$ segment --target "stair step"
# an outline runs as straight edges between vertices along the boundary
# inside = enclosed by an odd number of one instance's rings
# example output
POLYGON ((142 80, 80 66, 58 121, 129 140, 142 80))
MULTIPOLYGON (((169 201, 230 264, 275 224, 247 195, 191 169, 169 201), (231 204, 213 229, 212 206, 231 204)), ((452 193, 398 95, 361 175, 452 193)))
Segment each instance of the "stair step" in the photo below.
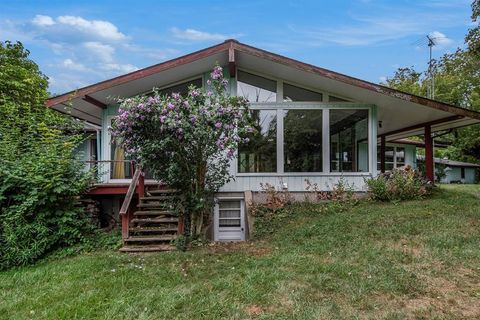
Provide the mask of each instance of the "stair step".
POLYGON ((175 249, 175 246, 169 245, 170 244, 166 244, 162 245, 150 245, 140 246, 130 245, 122 247, 119 251, 122 252, 149 252, 166 251, 170 251, 175 249))
POLYGON ((162 196, 152 196, 140 197, 140 200, 145 201, 155 201, 171 199, 174 197, 168 195, 164 195, 162 196))
POLYGON ((160 232, 176 232, 178 231, 178 227, 133 227, 129 228, 130 233, 131 232, 143 232, 147 233, 160 232))
POLYGON ((135 218, 130 221, 133 223, 153 223, 151 222, 158 223, 178 223, 179 219, 176 217, 164 217, 160 218, 135 218))
POLYGON ((125 239, 124 238, 124 242, 149 242, 164 241, 168 241, 172 240, 176 238, 176 235, 158 235, 156 236, 131 236, 125 239))
POLYGON ((148 189, 147 194, 155 195, 162 194, 173 194, 178 193, 178 191, 173 189, 158 189, 154 190, 149 190, 148 189))
POLYGON ((141 216, 146 215, 152 216, 153 215, 174 215, 176 214, 172 211, 164 210, 150 210, 146 211, 136 211, 135 210, 134 215, 138 216, 137 215, 141 216))
POLYGON ((167 204, 163 203, 141 203, 137 205, 137 207, 142 208, 150 208, 161 209, 167 206, 167 204))

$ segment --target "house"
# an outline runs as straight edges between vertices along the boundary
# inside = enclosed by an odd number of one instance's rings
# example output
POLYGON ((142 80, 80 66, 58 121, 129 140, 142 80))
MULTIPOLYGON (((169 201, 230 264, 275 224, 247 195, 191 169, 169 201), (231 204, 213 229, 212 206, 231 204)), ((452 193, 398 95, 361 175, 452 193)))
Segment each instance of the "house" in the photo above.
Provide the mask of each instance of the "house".
POLYGON ((163 91, 184 93, 190 85, 203 86, 213 66, 218 62, 226 70, 230 94, 244 96, 251 102, 260 130, 254 144, 240 146, 236 160, 231 162, 230 172, 236 179, 223 186, 219 194, 211 233, 214 240, 244 240, 248 235, 248 222, 246 216, 246 204, 257 196, 261 183, 267 183, 296 192, 305 192, 306 179, 327 191, 342 178, 359 191, 365 190, 365 179, 377 176, 377 150, 379 151, 378 166, 382 172, 393 166, 399 166, 408 161, 415 161, 414 154, 405 152, 411 147, 393 143, 399 139, 421 134, 425 136, 426 156, 426 174, 430 180, 434 180, 433 146, 432 133, 480 123, 480 113, 402 92, 268 52, 230 39, 217 45, 168 61, 51 98, 46 105, 58 111, 66 113, 98 128, 96 160, 103 173, 102 181, 89 193, 102 201, 104 208, 122 214, 124 239, 134 239, 129 232, 130 224, 137 219, 127 213, 131 199, 137 194, 142 198, 139 208, 149 208, 148 198, 157 182, 137 175, 122 149, 113 143, 107 129, 119 108, 111 97, 127 97, 150 92, 154 86, 163 91), (386 153, 393 147, 395 154, 393 158, 386 153))
MULTIPOLYGON (((480 165, 472 163, 450 160, 448 159, 434 158, 435 167, 436 171, 436 181, 439 177, 440 183, 459 183, 472 184, 478 182, 478 175, 480 171, 480 165)), ((417 161, 422 163, 425 161, 425 157, 421 155, 417 155, 417 161)))

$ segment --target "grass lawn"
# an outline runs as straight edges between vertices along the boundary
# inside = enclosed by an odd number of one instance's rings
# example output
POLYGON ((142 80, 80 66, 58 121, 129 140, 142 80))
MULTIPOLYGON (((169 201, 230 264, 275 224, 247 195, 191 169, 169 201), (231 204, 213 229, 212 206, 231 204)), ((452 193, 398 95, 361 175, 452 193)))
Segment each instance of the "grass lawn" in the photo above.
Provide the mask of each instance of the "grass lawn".
POLYGON ((347 212, 324 214, 315 206, 298 206, 295 216, 287 218, 275 234, 249 243, 200 247, 186 253, 176 252, 133 255, 110 252, 98 252, 57 260, 48 260, 33 266, 0 273, 0 318, 5 319, 246 319, 322 319, 381 318, 392 319, 421 318, 456 319, 480 319, 480 186, 443 186, 441 192, 431 200, 381 204, 363 202, 347 212))

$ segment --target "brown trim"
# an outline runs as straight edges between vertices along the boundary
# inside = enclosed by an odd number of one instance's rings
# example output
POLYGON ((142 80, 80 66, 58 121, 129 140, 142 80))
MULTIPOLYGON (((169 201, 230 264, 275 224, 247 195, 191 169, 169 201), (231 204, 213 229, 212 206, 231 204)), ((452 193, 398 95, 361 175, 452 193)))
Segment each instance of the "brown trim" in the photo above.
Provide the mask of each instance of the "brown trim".
POLYGON ((230 39, 220 44, 174 59, 98 83, 49 99, 46 104, 49 107, 69 100, 77 97, 86 95, 131 81, 138 79, 206 57, 224 51, 228 51, 229 67, 230 72, 234 71, 232 62, 235 62, 235 50, 264 59, 295 68, 299 70, 315 74, 337 81, 396 98, 458 115, 480 120, 480 112, 474 111, 418 96, 366 81, 305 63, 260 49, 244 44, 232 39, 230 39))
POLYGON ((232 40, 228 40, 223 43, 204 49, 158 64, 107 80, 66 93, 56 97, 51 98, 46 102, 46 106, 50 107, 78 97, 79 96, 83 96, 128 82, 134 80, 146 77, 156 73, 195 61, 223 51, 229 50, 228 49, 232 40))
POLYGON ((461 119, 464 117, 457 115, 453 116, 452 116, 432 121, 426 122, 400 129, 395 130, 381 134, 377 135, 381 137, 383 136, 387 136, 405 132, 421 128, 423 128, 426 126, 430 126, 443 123, 461 119))
POLYGON ((86 95, 81 99, 91 104, 100 108, 105 109, 107 106, 108 105, 88 95, 86 95))
POLYGON ((423 105, 436 109, 463 116, 470 117, 476 119, 480 119, 480 112, 478 112, 437 101, 414 95, 394 89, 342 74, 286 57, 276 54, 241 43, 237 42, 234 43, 235 49, 241 52, 265 59, 291 67, 293 67, 299 70, 315 74, 351 85, 407 101, 423 105))

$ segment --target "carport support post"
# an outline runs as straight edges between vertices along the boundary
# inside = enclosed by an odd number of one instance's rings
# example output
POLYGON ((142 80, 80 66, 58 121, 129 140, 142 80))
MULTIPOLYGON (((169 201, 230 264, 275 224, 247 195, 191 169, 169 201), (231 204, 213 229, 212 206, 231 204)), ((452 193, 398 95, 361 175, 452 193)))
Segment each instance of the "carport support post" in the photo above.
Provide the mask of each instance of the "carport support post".
POLYGON ((433 147, 433 140, 431 132, 431 127, 432 126, 429 125, 425 126, 425 162, 426 178, 433 183, 434 183, 434 168, 433 147))
POLYGON ((380 138, 380 163, 381 173, 385 173, 385 161, 386 143, 386 138, 383 134, 380 138))

